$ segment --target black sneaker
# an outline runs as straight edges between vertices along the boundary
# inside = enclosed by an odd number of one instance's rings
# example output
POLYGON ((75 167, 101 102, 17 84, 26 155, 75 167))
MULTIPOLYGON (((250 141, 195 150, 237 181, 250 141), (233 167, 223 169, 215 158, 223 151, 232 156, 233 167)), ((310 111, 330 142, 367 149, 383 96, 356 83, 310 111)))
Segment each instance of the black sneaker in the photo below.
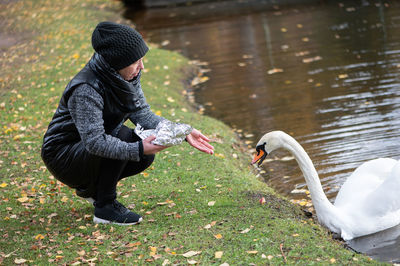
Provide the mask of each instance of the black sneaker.
POLYGON ((105 205, 101 207, 95 205, 95 208, 93 222, 96 223, 104 223, 106 224, 111 223, 119 225, 133 225, 141 222, 143 217, 129 210, 116 200, 114 201, 105 205))

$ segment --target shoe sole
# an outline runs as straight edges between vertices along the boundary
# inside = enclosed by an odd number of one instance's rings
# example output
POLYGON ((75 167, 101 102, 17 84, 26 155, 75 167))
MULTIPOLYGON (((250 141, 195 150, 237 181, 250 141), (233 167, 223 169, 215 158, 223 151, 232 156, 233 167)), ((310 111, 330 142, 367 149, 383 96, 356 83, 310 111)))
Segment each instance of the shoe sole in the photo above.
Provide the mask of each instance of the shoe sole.
POLYGON ((139 223, 142 222, 142 217, 138 220, 140 221, 129 223, 120 223, 113 221, 111 221, 99 218, 95 216, 94 215, 93 221, 94 223, 99 224, 112 224, 125 226, 128 225, 134 225, 139 223))

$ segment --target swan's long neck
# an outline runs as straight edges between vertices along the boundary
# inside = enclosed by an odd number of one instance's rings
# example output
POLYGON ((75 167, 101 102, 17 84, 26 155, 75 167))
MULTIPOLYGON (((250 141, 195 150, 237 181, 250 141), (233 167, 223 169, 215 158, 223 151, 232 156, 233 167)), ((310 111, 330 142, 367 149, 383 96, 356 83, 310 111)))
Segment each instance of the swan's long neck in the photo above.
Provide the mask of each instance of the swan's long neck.
POLYGON ((318 174, 309 156, 298 142, 294 139, 287 134, 283 142, 283 147, 292 153, 298 163, 301 170, 303 174, 310 192, 314 207, 319 218, 322 219, 324 218, 319 215, 324 213, 335 208, 330 202, 326 196, 322 188, 321 183, 319 179, 318 174))

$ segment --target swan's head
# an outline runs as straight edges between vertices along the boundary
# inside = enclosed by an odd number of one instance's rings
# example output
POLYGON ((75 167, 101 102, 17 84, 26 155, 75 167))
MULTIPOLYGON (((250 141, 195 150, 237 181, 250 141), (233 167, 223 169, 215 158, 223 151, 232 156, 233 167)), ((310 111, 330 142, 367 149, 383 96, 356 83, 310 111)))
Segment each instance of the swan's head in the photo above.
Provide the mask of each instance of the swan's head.
POLYGON ((265 159, 268 154, 277 149, 281 147, 283 143, 281 139, 288 135, 287 134, 281 131, 273 131, 264 135, 258 142, 256 146, 256 153, 251 163, 253 164, 258 162, 259 167, 265 159))

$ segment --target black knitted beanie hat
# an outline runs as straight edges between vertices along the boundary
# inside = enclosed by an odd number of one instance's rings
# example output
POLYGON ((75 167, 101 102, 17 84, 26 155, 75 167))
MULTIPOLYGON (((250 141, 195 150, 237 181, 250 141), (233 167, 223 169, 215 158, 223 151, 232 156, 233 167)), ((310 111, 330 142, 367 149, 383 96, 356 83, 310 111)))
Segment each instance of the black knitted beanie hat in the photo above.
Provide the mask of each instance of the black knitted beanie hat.
POLYGON ((100 22, 96 27, 92 35, 92 45, 95 51, 104 57, 105 60, 116 70, 122 69, 132 64, 144 56, 147 52, 149 48, 148 48, 141 35, 134 29, 128 26, 111 22, 100 22))

